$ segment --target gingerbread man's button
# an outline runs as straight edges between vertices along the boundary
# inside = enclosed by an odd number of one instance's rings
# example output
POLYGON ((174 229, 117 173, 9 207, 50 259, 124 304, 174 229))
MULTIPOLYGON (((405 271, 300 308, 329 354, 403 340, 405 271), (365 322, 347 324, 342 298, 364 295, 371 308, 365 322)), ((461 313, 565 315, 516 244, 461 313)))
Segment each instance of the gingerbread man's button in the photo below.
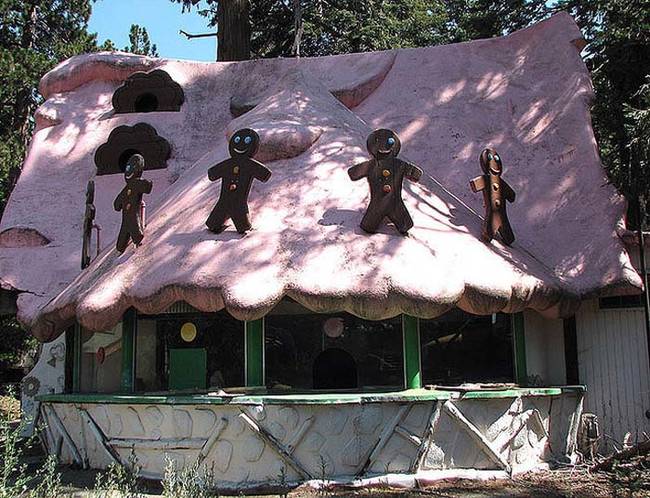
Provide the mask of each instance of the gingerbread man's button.
POLYGON ((127 189, 127 196, 130 196, 132 192, 131 189, 127 189))
POLYGON ((498 191, 499 189, 499 185, 497 183, 493 183, 492 186, 494 191, 498 191))
POLYGON ((131 207, 131 205, 132 204, 128 203, 126 205, 126 210, 129 211, 130 211, 131 207))
POLYGON ((392 189, 390 185, 384 185, 383 188, 383 192, 388 193, 389 193, 393 190, 392 189))
POLYGON ((235 166, 234 168, 233 166, 233 173, 236 175, 240 174, 239 173, 239 166, 235 166))
POLYGON ((237 189, 237 185, 235 183, 231 183, 233 184, 230 184, 229 189, 231 191, 235 191, 237 189))
POLYGON ((387 176, 388 178, 391 174, 390 170, 386 169, 385 168, 382 172, 382 175, 387 178, 387 176))

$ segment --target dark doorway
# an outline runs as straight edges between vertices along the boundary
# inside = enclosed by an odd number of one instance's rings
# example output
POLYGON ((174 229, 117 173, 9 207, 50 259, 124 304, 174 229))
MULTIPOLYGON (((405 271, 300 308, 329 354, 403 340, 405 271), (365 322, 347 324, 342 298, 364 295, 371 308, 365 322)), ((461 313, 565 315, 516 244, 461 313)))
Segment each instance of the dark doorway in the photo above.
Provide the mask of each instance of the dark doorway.
POLYGON ((353 389, 358 387, 357 372, 357 367, 354 358, 347 352, 338 348, 330 348, 320 353, 315 359, 313 369, 313 385, 314 389, 353 389))

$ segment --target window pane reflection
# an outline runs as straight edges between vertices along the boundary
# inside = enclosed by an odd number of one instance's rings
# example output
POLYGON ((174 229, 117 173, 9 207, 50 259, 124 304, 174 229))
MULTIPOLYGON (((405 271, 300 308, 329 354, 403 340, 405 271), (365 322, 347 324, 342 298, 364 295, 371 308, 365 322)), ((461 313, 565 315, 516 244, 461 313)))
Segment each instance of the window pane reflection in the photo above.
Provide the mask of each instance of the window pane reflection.
POLYGON ((510 315, 500 313, 495 315, 481 316, 469 314, 459 309, 455 309, 435 319, 420 321, 421 351, 424 384, 455 385, 470 382, 482 383, 493 382, 514 382, 514 368, 511 325, 510 315))
POLYGON ((266 384, 272 388, 313 389, 331 390, 382 387, 403 388, 403 363, 401 317, 379 321, 364 320, 347 313, 320 314, 312 312, 292 301, 282 301, 265 319, 265 346, 266 384))

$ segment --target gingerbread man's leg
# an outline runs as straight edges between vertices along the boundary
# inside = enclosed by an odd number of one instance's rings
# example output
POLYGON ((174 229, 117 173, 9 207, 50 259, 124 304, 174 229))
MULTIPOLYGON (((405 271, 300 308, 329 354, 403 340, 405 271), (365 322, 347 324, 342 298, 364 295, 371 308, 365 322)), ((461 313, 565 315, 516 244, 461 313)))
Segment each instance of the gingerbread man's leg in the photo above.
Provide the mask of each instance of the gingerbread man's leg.
POLYGON ((119 233, 117 239, 116 248, 121 254, 125 250, 128 245, 130 239, 130 235, 125 223, 123 222, 119 233))
POLYGON ((210 214, 206 221, 206 225, 208 229, 216 233, 219 233, 226 229, 225 223, 229 216, 226 208, 223 204, 218 202, 213 209, 210 214))
POLYGON ((83 239, 82 252, 82 266, 85 267, 89 265, 90 261, 90 256, 89 256, 91 240, 91 236, 92 232, 84 231, 83 239))
POLYGON ((144 237, 144 235, 140 227, 139 223, 136 223, 136 227, 131 227, 130 236, 135 245, 138 246, 140 245, 144 237))
POLYGON ((501 225, 498 230, 500 236, 502 240, 506 245, 510 245, 514 242, 515 238, 514 234, 508 220, 506 219, 502 221, 501 225))
POLYGON ((494 222, 493 217, 489 212, 483 225, 482 234, 482 238, 485 243, 489 243, 494 237, 495 230, 494 229, 494 222))
POLYGON ((244 233, 249 230, 250 230, 252 226, 248 212, 232 214, 232 220, 235 226, 236 230, 240 233, 244 233))
POLYGON ((375 205, 371 202, 368 207, 361 221, 360 226, 363 230, 369 233, 375 233, 380 224, 385 217, 385 213, 383 209, 379 205, 375 205))
POLYGON ((412 228, 414 224, 412 219, 406 207, 402 202, 398 202, 394 210, 388 214, 388 217, 393 223, 400 233, 406 234, 410 228, 412 228))

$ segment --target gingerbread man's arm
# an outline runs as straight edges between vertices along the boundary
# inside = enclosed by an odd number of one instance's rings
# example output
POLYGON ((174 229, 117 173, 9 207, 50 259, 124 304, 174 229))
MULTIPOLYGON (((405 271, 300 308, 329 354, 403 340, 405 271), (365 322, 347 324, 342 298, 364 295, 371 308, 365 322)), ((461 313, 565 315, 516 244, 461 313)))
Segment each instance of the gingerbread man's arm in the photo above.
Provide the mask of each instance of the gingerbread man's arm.
POLYGON ((473 192, 477 193, 478 192, 484 190, 486 186, 486 181, 485 176, 482 175, 470 180, 470 186, 473 192))
POLYGON ((373 161, 369 160, 355 165, 348 169, 348 175, 352 181, 356 181, 360 179, 368 176, 372 162, 373 161))
POLYGON ((253 166, 253 177, 263 182, 267 182, 270 178, 272 173, 271 170, 261 163, 251 158, 250 160, 253 166))
POLYGON ((152 190, 153 185, 152 181, 143 179, 140 179, 138 183, 139 190, 143 193, 150 194, 152 190))
POLYGON ((406 161, 402 161, 405 167, 405 177, 411 181, 418 182, 421 177, 423 173, 422 169, 415 165, 406 161))
POLYGON ((124 198, 126 194, 126 188, 123 188, 117 196, 114 201, 114 207, 115 211, 121 211, 123 207, 124 202, 124 198))
POLYGON ((233 158, 229 158, 215 165, 208 169, 208 177, 210 181, 214 181, 220 178, 222 178, 233 162, 233 158))
POLYGON ((501 179, 502 192, 503 192, 504 197, 508 202, 513 203, 515 200, 516 194, 512 188, 510 186, 505 180, 501 179))

